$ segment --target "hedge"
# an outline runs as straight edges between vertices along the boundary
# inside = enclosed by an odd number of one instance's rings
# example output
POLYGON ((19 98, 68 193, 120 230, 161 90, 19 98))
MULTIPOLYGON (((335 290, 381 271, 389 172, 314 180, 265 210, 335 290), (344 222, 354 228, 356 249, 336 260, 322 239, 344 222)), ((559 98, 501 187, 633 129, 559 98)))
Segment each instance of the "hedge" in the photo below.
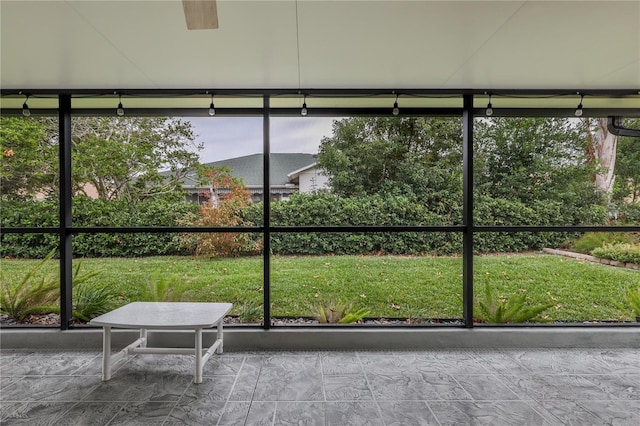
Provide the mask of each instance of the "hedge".
MULTIPOLYGON (((271 226, 357 226, 361 225, 384 226, 420 225, 444 226, 461 224, 462 206, 450 200, 447 204, 428 205, 402 195, 386 196, 376 195, 347 198, 325 193, 313 194, 296 194, 288 201, 271 203, 271 226)), ((290 255, 351 254, 431 254, 438 255, 462 253, 462 234, 458 232, 447 232, 303 233, 272 233, 271 250, 273 254, 290 255)), ((73 203, 73 226, 174 226, 189 213, 196 214, 199 206, 195 203, 157 199, 135 203, 95 200, 78 196, 73 203)), ((597 206, 586 211, 576 212, 557 202, 548 201, 525 205, 516 201, 478 197, 475 204, 475 220, 477 225, 569 225, 577 223, 604 223, 605 210, 597 206)), ((187 249, 182 248, 171 233, 150 234, 82 234, 73 236, 74 257, 119 257, 190 254, 187 249)), ((474 241, 474 251, 478 253, 515 252, 559 246, 576 235, 567 233, 539 233, 523 232, 511 233, 477 232, 474 241)), ((53 201, 32 201, 28 202, 4 202, 0 218, 2 227, 58 226, 58 203, 53 201)), ((3 234, 0 238, 0 255, 21 258, 41 258, 58 245, 58 234, 3 234)), ((245 212, 242 222, 247 225, 262 225, 262 204, 251 205, 245 212)))
MULTIPOLYGON (((370 225, 386 226, 419 225, 460 225, 462 209, 460 205, 455 203, 434 206, 422 204, 406 196, 388 196, 376 195, 347 198, 324 193, 320 194, 295 194, 288 202, 271 203, 271 225, 276 226, 347 226, 370 225)), ((273 254, 368 254, 372 253, 389 254, 460 254, 462 250, 462 234, 457 232, 345 233, 313 233, 272 233, 271 249, 273 254)), ((559 202, 541 201, 528 206, 516 201, 478 197, 475 206, 476 225, 569 225, 579 223, 604 223, 605 209, 597 205, 585 211, 572 211, 559 202)), ((575 233, 552 232, 540 233, 523 232, 511 233, 475 233, 474 251, 478 253, 515 252, 540 249, 544 247, 556 247, 575 237, 575 233)), ((247 224, 262 224, 262 205, 255 205, 250 208, 245 217, 247 224)))
MULTIPOLYGON (((136 202, 92 200, 86 197, 74 197, 72 209, 74 226, 118 226, 173 226, 189 212, 196 212, 198 206, 194 203, 159 199, 136 202)), ((118 234, 87 234, 83 233, 72 236, 74 257, 128 257, 189 254, 174 240, 175 234, 170 233, 118 234)), ((9 201, 3 203, 0 218, 1 227, 57 227, 59 210, 57 201, 9 201)), ((0 256, 5 257, 28 258, 43 258, 51 250, 58 247, 59 239, 58 234, 9 234, 3 233, 0 237, 0 256)))

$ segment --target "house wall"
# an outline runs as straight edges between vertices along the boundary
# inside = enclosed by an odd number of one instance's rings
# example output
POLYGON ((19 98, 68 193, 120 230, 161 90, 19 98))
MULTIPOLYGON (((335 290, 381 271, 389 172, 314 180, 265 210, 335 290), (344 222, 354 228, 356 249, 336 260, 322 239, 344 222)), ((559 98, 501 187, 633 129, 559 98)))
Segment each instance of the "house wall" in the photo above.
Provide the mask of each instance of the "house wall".
POLYGON ((299 174, 299 192, 303 193, 307 193, 322 190, 329 190, 329 178, 320 170, 314 167, 299 174))

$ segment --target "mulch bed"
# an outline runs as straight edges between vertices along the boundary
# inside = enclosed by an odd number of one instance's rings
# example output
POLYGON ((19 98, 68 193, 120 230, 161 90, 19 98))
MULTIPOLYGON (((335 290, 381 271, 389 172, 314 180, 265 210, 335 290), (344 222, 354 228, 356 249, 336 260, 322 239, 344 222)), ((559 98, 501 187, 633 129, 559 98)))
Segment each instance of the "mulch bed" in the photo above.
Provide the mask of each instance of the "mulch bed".
MULTIPOLYGON (((431 319, 419 321, 401 318, 366 318, 363 323, 354 325, 376 326, 380 325, 384 326, 433 325, 460 326, 465 324, 461 319, 431 319)), ((27 316, 24 321, 17 321, 4 314, 0 314, 0 327, 46 326, 60 326, 60 320, 59 315, 54 313, 46 314, 32 314, 27 316)), ((274 317, 271 325, 278 326, 301 326, 320 325, 319 321, 310 317, 286 317, 282 318, 274 317)), ((629 321, 602 320, 598 321, 587 321, 581 322, 559 321, 553 323, 561 325, 574 324, 598 324, 629 323, 629 321)), ((224 319, 224 325, 256 325, 256 323, 242 323, 237 316, 229 316, 224 319)), ((80 321, 74 320, 74 326, 86 326, 87 324, 80 321)))
MULTIPOLYGON (((4 314, 0 315, 0 326, 58 326, 60 322, 59 314, 51 313, 45 314, 30 314, 22 321, 17 321, 4 314)), ((458 319, 437 319, 425 320, 418 322, 416 320, 400 318, 368 318, 364 320, 363 324, 368 325, 416 325, 433 324, 456 325, 463 325, 462 321, 458 319)), ((318 320, 310 317, 291 317, 279 318, 277 317, 273 319, 273 325, 278 326, 303 326, 320 324, 318 320)), ((255 323, 242 323, 237 316, 227 316, 224 321, 224 325, 255 325, 255 323)), ((80 326, 87 324, 79 321, 74 321, 74 325, 80 326)))

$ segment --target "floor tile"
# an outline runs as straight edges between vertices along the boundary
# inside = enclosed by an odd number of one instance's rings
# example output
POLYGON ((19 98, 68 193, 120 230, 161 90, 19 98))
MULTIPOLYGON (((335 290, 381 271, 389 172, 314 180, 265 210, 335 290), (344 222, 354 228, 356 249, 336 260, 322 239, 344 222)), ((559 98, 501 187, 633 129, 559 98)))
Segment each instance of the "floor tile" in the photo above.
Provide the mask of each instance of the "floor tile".
POLYGON ((100 384, 100 379, 96 377, 68 376, 25 376, 24 378, 11 384, 4 388, 0 394, 0 398, 3 402, 8 401, 22 402, 33 401, 72 401, 77 402, 94 389, 100 384))
POLYGON ((264 360, 256 385, 253 399, 260 401, 320 401, 324 399, 322 388, 322 377, 319 356, 310 357, 304 356, 299 358, 291 357, 269 357, 264 360))
POLYGON ((601 388, 597 386, 594 382, 585 377, 577 375, 558 374, 556 375, 547 375, 543 376, 544 380, 557 389, 563 394, 566 399, 575 400, 603 399, 608 397, 601 388))
POLYGON ((69 375, 82 368, 96 359, 96 356, 76 356, 53 355, 49 356, 33 356, 23 357, 7 365, 0 366, 0 375, 4 377, 11 376, 38 375, 69 375))
POLYGON ((273 424, 277 402, 253 401, 250 406, 245 423, 246 426, 270 426, 273 424))
POLYGON ((231 401, 251 401, 253 397, 255 389, 262 365, 262 358, 259 356, 247 356, 244 360, 237 375, 237 378, 231 393, 230 398, 231 401))
POLYGON ((342 426, 346 425, 353 426, 383 426, 384 424, 379 414, 378 406, 374 402, 362 401, 356 402, 327 402, 325 405, 325 424, 328 426, 342 426))
POLYGON ((522 401, 510 401, 506 402, 500 401, 490 402, 452 401, 448 402, 444 401, 428 402, 429 406, 439 422, 442 426, 455 425, 489 425, 493 426, 504 425, 511 425, 515 426, 532 425, 539 426, 553 424, 543 418, 539 413, 526 403, 522 401))
POLYGON ((98 426, 107 425, 124 407, 126 403, 118 402, 79 402, 73 406, 70 410, 64 413, 60 419, 59 423, 69 425, 85 425, 98 426))
POLYGON ((140 425, 151 426, 161 426, 171 411, 173 406, 164 402, 132 402, 124 406, 114 417, 109 424, 109 426, 136 426, 140 425))
POLYGON ((349 354, 339 354, 326 353, 321 355, 322 373, 325 375, 336 375, 359 374, 363 373, 362 367, 359 359, 355 353, 349 354))
POLYGON ((2 389, 17 381, 22 379, 22 376, 12 376, 8 377, 0 377, 0 394, 2 391, 2 389))
POLYGON ((197 384, 193 383, 190 384, 182 396, 181 400, 187 399, 208 400, 206 401, 226 400, 228 399, 235 381, 235 376, 204 376, 202 383, 197 384))
POLYGON ((614 349, 610 350, 604 350, 599 354, 608 367, 609 373, 614 374, 637 374, 640 369, 640 350, 636 349, 614 349))
POLYGON ((123 365, 120 370, 120 374, 141 373, 157 374, 161 375, 166 374, 170 374, 193 375, 195 371, 195 359, 193 356, 177 355, 138 354, 123 365))
POLYGON ((461 374, 455 376, 455 380, 461 385, 463 389, 469 393, 474 400, 517 400, 520 398, 497 377, 492 375, 459 375, 461 374))
POLYGON ((537 402, 540 406, 555 418, 563 425, 573 426, 596 425, 601 423, 601 419, 596 416, 575 402, 567 400, 562 400, 560 401, 543 401, 537 402))
POLYGON ((204 364, 203 371, 203 375, 207 376, 210 375, 233 375, 238 374, 246 357, 242 354, 222 354, 220 355, 214 355, 204 364))
POLYGON ((222 415, 218 423, 219 426, 236 426, 245 425, 248 414, 251 404, 251 402, 228 402, 224 408, 222 415))
POLYGON ((611 372, 611 367, 598 351, 564 350, 551 350, 547 351, 535 350, 520 353, 517 357, 517 361, 532 371, 544 374, 606 374, 611 372))
POLYGON ((450 357, 439 354, 437 360, 440 366, 440 371, 453 375, 462 374, 489 374, 492 372, 479 362, 477 358, 472 355, 464 354, 454 354, 450 357))
POLYGON ((327 401, 342 401, 365 400, 371 400, 373 397, 364 376, 346 375, 340 376, 324 376, 323 380, 325 391, 325 396, 327 401))
POLYGON ((612 399, 625 399, 640 400, 640 374, 636 374, 632 375, 595 375, 583 376, 593 383, 612 399))
POLYGON ((619 426, 636 426, 640 424, 640 401, 628 401, 612 400, 610 401, 596 400, 590 401, 579 401, 578 403, 592 413, 602 420, 603 424, 619 426))
POLYGON ((101 382, 91 393, 86 396, 85 401, 91 401, 177 401, 192 382, 194 378, 190 375, 183 375, 169 374, 161 375, 154 372, 132 372, 125 374, 119 374, 106 382, 101 382))
POLYGON ((0 424, 5 425, 19 425, 38 426, 57 425, 61 424, 56 419, 64 412, 73 406, 74 402, 34 402, 4 403, 0 404, 0 424))
POLYGON ((167 418, 167 424, 178 424, 190 426, 215 425, 218 421, 222 413, 225 406, 225 400, 193 399, 180 399, 167 418))
POLYGON ((371 352, 373 353, 361 354, 359 356, 363 368, 366 373, 383 374, 408 374, 424 372, 427 373, 437 373, 442 371, 441 365, 431 356, 427 354, 413 353, 388 354, 371 352))
POLYGON ((510 351, 484 350, 476 351, 477 357, 476 361, 489 373, 496 374, 531 374, 530 370, 516 360, 510 351))
POLYGON ((275 425, 285 426, 288 425, 325 426, 325 402, 278 402, 275 414, 275 425))
POLYGON ((390 426, 404 426, 408 425, 419 426, 423 426, 440 425, 429 408, 426 402, 422 401, 378 401, 385 425, 390 426))
POLYGON ((499 378, 521 399, 526 400, 530 399, 538 401, 553 400, 559 400, 568 399, 568 397, 546 381, 544 377, 536 374, 520 374, 516 375, 503 375, 499 378))
POLYGON ((386 374, 388 375, 374 374, 367 375, 375 400, 469 400, 473 398, 450 376, 445 374, 431 373, 419 374, 415 373, 410 375, 386 374))

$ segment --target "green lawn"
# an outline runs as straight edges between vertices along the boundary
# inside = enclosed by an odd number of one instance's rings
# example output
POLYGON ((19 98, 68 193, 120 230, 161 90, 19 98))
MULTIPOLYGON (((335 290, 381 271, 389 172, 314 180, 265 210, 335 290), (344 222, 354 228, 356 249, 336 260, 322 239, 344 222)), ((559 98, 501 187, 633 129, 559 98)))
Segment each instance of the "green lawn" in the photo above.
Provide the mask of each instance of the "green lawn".
MULTIPOLYGON (((347 256, 285 257, 273 256, 271 262, 271 287, 272 315, 277 316, 313 316, 317 305, 328 298, 353 302, 355 307, 369 308, 371 317, 462 318, 462 259, 457 257, 347 256)), ((625 288, 640 285, 640 272, 541 254, 476 256, 474 268, 476 297, 480 296, 485 283, 490 283, 497 295, 505 297, 523 291, 534 305, 549 302, 556 305, 547 312, 550 320, 573 321, 631 319, 631 311, 620 311, 619 306, 625 288)), ((95 269, 102 271, 94 280, 95 284, 112 286, 126 301, 138 300, 147 281, 177 274, 189 283, 190 299, 194 301, 233 301, 236 305, 235 314, 244 301, 262 302, 262 278, 263 262, 262 257, 214 260, 186 257, 152 257, 148 258, 111 258, 78 260, 85 271, 95 269)), ((2 259, 2 270, 6 279, 25 273, 36 261, 2 259)), ((57 270, 57 262, 53 261, 49 266, 52 274, 57 270)))

